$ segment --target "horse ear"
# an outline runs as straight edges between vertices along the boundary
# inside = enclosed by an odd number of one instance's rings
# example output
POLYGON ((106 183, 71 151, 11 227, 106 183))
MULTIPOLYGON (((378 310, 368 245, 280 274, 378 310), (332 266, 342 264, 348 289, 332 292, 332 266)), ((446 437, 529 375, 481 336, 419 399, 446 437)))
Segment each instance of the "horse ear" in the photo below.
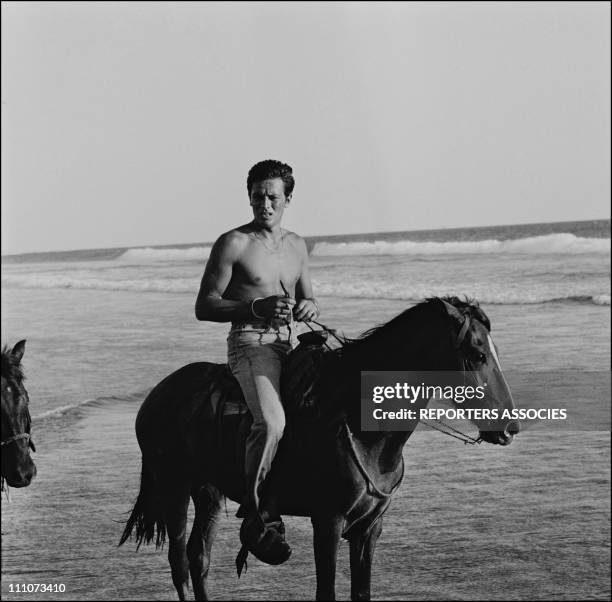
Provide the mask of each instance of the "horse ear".
POLYGON ((447 315, 458 322, 463 322, 464 318, 457 308, 450 303, 442 299, 440 299, 443 307, 447 315))
POLYGON ((19 362, 21 362, 21 360, 24 354, 25 350, 25 348, 26 340, 22 340, 17 343, 16 343, 11 352, 12 356, 19 362))

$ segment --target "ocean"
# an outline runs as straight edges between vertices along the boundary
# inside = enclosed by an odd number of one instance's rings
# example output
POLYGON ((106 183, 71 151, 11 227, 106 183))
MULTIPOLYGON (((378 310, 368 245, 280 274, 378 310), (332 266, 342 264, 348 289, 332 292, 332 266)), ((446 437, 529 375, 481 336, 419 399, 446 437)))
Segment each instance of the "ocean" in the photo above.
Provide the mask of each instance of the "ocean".
MULTIPOLYGON (((225 361, 227 325, 196 322, 193 306, 211 244, 198 243, 169 246, 54 252, 2 257, 2 343, 8 345, 27 338, 24 365, 32 413, 38 475, 29 488, 11 491, 11 500, 2 499, 2 598, 11 599, 174 599, 165 552, 116 547, 125 515, 138 492, 140 458, 133 430, 136 411, 150 388, 179 366, 198 360, 225 361), (9 584, 36 582, 66 583, 66 594, 19 594, 9 591, 9 584)), ((386 599, 573 599, 578 598, 609 599, 610 483, 610 426, 602 423, 601 428, 557 434, 526 428, 506 450, 484 445, 472 449, 420 428, 406 447, 407 479, 388 513, 375 564, 373 596, 386 599)), ((427 297, 451 294, 478 300, 491 320, 493 335, 518 405, 541 382, 536 374, 610 373, 610 220, 307 238, 314 291, 320 301, 322 322, 353 337, 427 297)), ((288 518, 288 536, 296 551, 284 567, 267 567, 255 561, 246 576, 236 581, 233 565, 239 524, 228 501, 228 514, 215 549, 209 589, 217 598, 256 599, 310 599, 314 590, 314 573, 308 521, 288 518)), ((348 597, 347 557, 344 549, 340 554, 339 595, 348 597)), ((609 405, 609 381, 595 379, 591 396, 609 405)))

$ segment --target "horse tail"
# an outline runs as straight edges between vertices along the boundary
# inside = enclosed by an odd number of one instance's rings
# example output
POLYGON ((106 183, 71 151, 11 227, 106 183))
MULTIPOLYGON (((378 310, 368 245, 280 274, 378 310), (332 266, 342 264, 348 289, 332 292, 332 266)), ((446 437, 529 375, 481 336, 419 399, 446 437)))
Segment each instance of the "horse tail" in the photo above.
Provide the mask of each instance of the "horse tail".
POLYGON ((120 546, 132 537, 132 532, 135 528, 135 535, 138 550, 142 543, 149 544, 155 539, 156 548, 163 546, 166 538, 166 528, 161 497, 158 491, 153 477, 143 460, 142 465, 140 490, 137 498, 118 545, 120 546))

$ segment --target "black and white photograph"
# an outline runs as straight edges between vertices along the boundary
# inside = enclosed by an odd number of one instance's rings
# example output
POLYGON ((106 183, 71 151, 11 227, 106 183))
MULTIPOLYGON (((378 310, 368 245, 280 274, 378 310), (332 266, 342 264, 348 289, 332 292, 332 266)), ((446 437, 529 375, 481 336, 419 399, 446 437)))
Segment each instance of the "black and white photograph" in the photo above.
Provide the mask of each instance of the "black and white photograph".
POLYGON ((1 596, 3 600, 610 600, 611 266, 611 2, 339 2, 1 1, 1 596))

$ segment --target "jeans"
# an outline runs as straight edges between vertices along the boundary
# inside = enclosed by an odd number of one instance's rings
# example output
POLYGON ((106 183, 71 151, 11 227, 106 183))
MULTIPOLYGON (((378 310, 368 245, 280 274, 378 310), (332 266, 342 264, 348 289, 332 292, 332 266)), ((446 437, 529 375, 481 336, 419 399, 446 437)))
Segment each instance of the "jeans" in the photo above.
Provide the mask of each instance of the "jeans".
POLYGON ((247 324, 233 324, 228 337, 228 366, 240 385, 248 407, 253 417, 253 423, 246 441, 246 459, 245 463, 246 483, 246 494, 243 506, 247 507, 252 505, 258 510, 260 506, 259 488, 269 471, 285 427, 285 417, 280 395, 280 381, 282 365, 285 357, 295 345, 295 324, 271 326, 259 321, 247 324))

